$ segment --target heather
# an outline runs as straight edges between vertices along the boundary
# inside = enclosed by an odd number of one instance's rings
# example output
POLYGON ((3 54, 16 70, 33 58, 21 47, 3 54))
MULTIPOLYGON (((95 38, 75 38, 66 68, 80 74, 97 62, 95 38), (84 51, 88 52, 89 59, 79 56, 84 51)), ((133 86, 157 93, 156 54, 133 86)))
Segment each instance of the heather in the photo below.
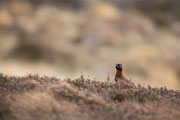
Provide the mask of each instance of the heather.
POLYGON ((8 76, 1 74, 0 77, 0 120, 37 120, 41 119, 48 120, 83 120, 81 119, 92 120, 96 119, 99 120, 109 119, 120 120, 118 119, 127 120, 173 120, 178 120, 180 117, 180 91, 174 90, 169 89, 165 87, 157 88, 153 88, 149 85, 150 86, 143 86, 136 84, 131 81, 127 82, 123 81, 116 83, 111 79, 106 81, 102 81, 92 80, 82 75, 79 78, 75 79, 68 78, 64 79, 53 77, 49 77, 47 76, 41 77, 38 75, 30 75, 23 77, 8 76))

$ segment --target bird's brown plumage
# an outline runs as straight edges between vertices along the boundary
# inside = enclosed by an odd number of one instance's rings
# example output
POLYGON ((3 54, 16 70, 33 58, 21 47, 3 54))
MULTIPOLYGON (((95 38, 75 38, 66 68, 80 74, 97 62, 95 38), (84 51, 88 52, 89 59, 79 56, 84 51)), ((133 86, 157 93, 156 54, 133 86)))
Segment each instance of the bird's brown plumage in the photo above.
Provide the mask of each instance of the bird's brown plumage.
POLYGON ((123 72, 122 64, 116 64, 116 68, 115 81, 118 82, 118 80, 123 80, 128 81, 123 75, 122 70, 123 72))

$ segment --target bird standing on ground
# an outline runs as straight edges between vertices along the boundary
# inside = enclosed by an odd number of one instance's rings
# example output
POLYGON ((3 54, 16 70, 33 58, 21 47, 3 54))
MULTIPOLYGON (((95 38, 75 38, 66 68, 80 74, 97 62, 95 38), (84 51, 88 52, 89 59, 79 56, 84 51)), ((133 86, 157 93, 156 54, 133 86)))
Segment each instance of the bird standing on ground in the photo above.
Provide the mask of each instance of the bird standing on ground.
POLYGON ((127 79, 123 76, 122 71, 123 71, 122 64, 116 64, 116 68, 115 81, 118 82, 120 80, 128 81, 128 79, 127 79))

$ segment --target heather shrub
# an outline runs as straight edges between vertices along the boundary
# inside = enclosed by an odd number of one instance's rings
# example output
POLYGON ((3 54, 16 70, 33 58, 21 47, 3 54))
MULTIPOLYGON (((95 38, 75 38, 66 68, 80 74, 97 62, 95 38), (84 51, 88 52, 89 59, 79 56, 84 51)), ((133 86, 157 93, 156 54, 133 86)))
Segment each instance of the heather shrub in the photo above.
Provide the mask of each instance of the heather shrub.
POLYGON ((47 76, 41 77, 37 75, 30 75, 23 77, 5 76, 1 74, 0 79, 0 99, 0 119, 21 120, 38 120, 39 118, 46 119, 50 119, 54 120, 61 119, 67 120, 86 119, 90 120, 97 119, 101 120, 106 119, 113 119, 117 120, 121 119, 125 120, 134 119, 147 119, 154 120, 158 116, 160 120, 169 119, 178 120, 179 116, 178 112, 180 108, 180 91, 170 90, 165 87, 159 88, 153 88, 150 86, 146 87, 139 85, 137 85, 130 81, 126 82, 120 80, 118 84, 110 80, 108 81, 100 81, 92 80, 88 79, 83 76, 74 80, 68 78, 64 80, 59 79, 54 77, 49 77, 47 76), (149 116, 153 116, 150 119, 149 116), (155 112, 155 110, 159 110, 155 112))

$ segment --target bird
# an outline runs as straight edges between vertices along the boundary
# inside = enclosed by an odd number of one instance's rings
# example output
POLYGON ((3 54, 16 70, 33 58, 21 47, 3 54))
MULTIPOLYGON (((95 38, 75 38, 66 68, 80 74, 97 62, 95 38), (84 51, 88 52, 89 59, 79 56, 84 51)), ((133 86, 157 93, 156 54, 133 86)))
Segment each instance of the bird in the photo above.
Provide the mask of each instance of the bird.
POLYGON ((116 82, 120 81, 118 80, 129 81, 128 79, 124 77, 122 71, 123 71, 122 64, 116 64, 116 68, 115 66, 116 70, 115 79, 116 82))

